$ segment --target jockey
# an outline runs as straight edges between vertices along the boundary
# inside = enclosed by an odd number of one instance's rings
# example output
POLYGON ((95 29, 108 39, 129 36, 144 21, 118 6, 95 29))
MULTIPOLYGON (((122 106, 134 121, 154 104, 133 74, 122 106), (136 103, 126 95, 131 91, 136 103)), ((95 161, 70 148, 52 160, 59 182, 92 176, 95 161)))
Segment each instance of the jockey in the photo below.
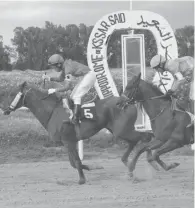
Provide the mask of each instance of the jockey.
MULTIPOLYGON (((50 77, 46 75, 43 75, 42 79, 46 80, 51 81, 61 82, 65 80, 69 80, 69 77, 73 76, 74 77, 79 77, 83 76, 82 80, 75 86, 70 96, 74 103, 74 107, 73 114, 72 122, 75 124, 78 124, 79 120, 81 105, 81 100, 84 95, 94 86, 96 79, 96 74, 87 66, 77 62, 70 59, 68 59, 64 60, 62 56, 58 54, 54 54, 49 58, 48 62, 48 66, 53 69, 60 73, 59 77, 50 77)), ((66 85, 66 87, 58 89, 49 89, 47 94, 51 94, 57 92, 65 92, 68 90, 66 85)))
POLYGON ((193 114, 194 112, 194 94, 193 90, 194 78, 194 58, 187 56, 175 59, 166 60, 165 56, 160 55, 156 55, 151 59, 150 64, 151 68, 152 68, 161 73, 161 74, 165 71, 167 71, 171 73, 174 78, 174 82, 172 86, 171 90, 168 90, 167 95, 172 95, 172 94, 176 95, 179 101, 179 105, 184 109, 188 108, 188 104, 190 104, 190 110, 193 114))

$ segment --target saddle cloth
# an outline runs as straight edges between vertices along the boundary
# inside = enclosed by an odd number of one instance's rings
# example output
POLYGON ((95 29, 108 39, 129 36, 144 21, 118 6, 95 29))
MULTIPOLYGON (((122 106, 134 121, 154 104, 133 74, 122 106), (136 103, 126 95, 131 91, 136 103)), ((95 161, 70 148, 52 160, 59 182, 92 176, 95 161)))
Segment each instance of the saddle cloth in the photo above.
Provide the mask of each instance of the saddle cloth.
MULTIPOLYGON (((95 103, 93 102, 91 103, 87 103, 82 105, 81 108, 81 114, 80 118, 81 120, 83 119, 87 119, 96 120, 97 118, 96 110, 95 105, 95 103)), ((72 119, 73 115, 73 111, 72 110, 69 106, 68 101, 65 97, 62 102, 63 102, 63 106, 64 108, 67 112, 68 114, 69 112, 69 119, 72 119)))

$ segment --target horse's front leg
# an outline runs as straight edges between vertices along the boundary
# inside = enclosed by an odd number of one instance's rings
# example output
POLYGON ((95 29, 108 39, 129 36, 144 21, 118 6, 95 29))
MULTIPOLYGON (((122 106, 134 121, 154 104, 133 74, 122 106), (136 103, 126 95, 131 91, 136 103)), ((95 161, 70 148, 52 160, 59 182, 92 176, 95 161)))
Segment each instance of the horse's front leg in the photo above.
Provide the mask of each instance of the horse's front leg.
POLYGON ((179 166, 179 163, 175 162, 170 164, 171 165, 168 165, 160 159, 160 155, 161 155, 174 150, 183 146, 180 142, 178 142, 171 138, 170 140, 169 140, 163 145, 159 148, 155 150, 155 152, 153 154, 152 159, 158 162, 158 163, 163 169, 167 171, 176 167, 179 166))
POLYGON ((128 143, 128 148, 127 149, 121 158, 121 160, 124 164, 126 167, 128 164, 128 158, 130 154, 134 148, 137 143, 138 142, 131 142, 126 140, 128 143))
MULTIPOLYGON (((168 165, 160 159, 160 156, 164 154, 172 151, 185 145, 186 144, 186 140, 185 135, 186 137, 185 130, 185 126, 184 128, 185 123, 181 120, 177 126, 171 131, 167 128, 165 132, 171 132, 171 136, 170 136, 166 138, 170 138, 164 144, 156 148, 156 149, 153 154, 151 159, 154 161, 157 161, 160 166, 165 170, 169 170, 178 166, 180 164, 177 162, 175 162, 169 165, 168 165)), ((187 140, 190 141, 189 137, 187 140)), ((166 136, 168 136, 167 134, 166 136)))
POLYGON ((138 145, 136 149, 133 157, 131 161, 131 162, 128 163, 129 175, 131 179, 133 176, 133 171, 135 170, 136 164, 140 156, 146 149, 147 144, 143 142, 142 142, 139 144, 138 145))
POLYGON ((83 171, 83 169, 88 169, 87 166, 82 165, 81 161, 78 154, 77 147, 77 142, 73 141, 68 141, 68 150, 69 160, 72 167, 77 169, 77 170, 79 174, 79 182, 77 183, 82 184, 84 184, 86 181, 83 171))
POLYGON ((131 177, 133 176, 133 172, 135 168, 137 161, 139 157, 145 150, 147 146, 152 139, 153 135, 154 137, 153 133, 147 132, 139 132, 135 131, 133 135, 134 135, 133 137, 131 136, 129 140, 133 145, 130 147, 132 148, 131 151, 132 151, 136 144, 137 146, 137 147, 135 151, 135 153, 131 162, 127 165, 129 169, 130 178, 131 177), (138 142, 138 146, 137 144, 138 142))

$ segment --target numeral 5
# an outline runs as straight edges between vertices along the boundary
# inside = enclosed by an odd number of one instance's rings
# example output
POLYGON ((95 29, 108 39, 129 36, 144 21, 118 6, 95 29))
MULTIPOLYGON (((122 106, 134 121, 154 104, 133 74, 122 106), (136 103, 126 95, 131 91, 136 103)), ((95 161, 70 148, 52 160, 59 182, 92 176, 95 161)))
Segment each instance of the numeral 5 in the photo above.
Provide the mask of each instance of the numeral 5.
POLYGON ((90 111, 90 109, 84 109, 84 116, 87 118, 93 118, 93 115, 90 111))

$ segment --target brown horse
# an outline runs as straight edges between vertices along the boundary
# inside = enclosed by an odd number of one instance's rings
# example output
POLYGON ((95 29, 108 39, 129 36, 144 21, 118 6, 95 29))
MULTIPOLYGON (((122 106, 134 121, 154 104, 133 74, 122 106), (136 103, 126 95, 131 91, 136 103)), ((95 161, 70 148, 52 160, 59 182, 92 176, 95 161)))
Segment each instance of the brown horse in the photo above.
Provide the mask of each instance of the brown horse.
MULTIPOLYGON (((0 106, 4 112, 4 114, 8 114, 12 111, 16 110, 22 106, 29 108, 30 110, 48 132, 50 135, 50 137, 57 141, 61 141, 68 149, 69 159, 72 166, 78 170, 79 176, 79 184, 85 183, 85 177, 82 169, 90 170, 89 166, 82 164, 78 155, 77 149, 76 148, 78 140, 75 131, 74 125, 68 122, 62 122, 69 120, 69 115, 68 111, 63 108, 62 104, 62 100, 56 94, 48 95, 47 90, 41 89, 34 85, 25 82, 17 88, 15 88, 11 93, 10 91, 9 96, 0 97, 3 101, 0 106)), ((95 109, 97 116, 96 120, 92 120, 84 118, 80 125, 80 135, 82 140, 87 139, 95 134, 104 128, 108 129, 116 138, 121 139, 127 141, 129 146, 127 150, 124 154, 122 158, 123 163, 127 164, 128 157, 130 153, 139 140, 144 142, 151 139, 152 133, 136 132, 134 127, 137 117, 137 108, 133 105, 128 107, 125 112, 117 108, 116 103, 119 97, 111 97, 106 99, 101 100, 97 100, 95 104, 95 109)))
POLYGON ((139 102, 146 112, 150 118, 151 124, 155 139, 150 142, 146 144, 141 144, 137 146, 134 157, 133 157, 132 161, 128 166, 131 176, 133 176, 133 172, 135 168, 137 160, 141 154, 145 151, 147 151, 147 159, 150 164, 157 170, 159 170, 157 165, 155 161, 165 170, 169 170, 178 166, 180 163, 175 163, 168 165, 163 162, 160 158, 160 154, 161 155, 174 150, 192 142, 194 126, 187 127, 190 122, 190 116, 186 112, 182 111, 173 110, 171 98, 166 96, 155 86, 141 79, 139 74, 129 81, 123 93, 117 103, 120 108, 124 108, 132 103, 139 102), (152 154, 151 150, 155 150, 154 153, 152 154))

